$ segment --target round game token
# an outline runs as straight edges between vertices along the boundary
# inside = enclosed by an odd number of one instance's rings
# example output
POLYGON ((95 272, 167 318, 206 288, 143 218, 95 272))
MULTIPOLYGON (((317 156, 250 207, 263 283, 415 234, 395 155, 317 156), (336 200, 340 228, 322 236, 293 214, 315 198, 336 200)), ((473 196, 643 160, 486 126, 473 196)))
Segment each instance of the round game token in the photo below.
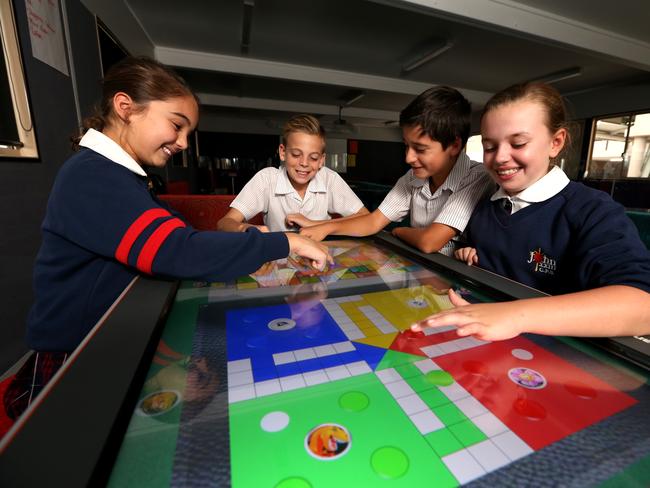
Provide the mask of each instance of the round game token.
POLYGON ((414 308, 426 308, 428 307, 428 303, 424 296, 420 296, 409 299, 408 302, 407 300, 408 305, 414 308))
POLYGON ((275 331, 280 331, 289 330, 295 327, 297 323, 293 319, 287 318, 280 318, 272 320, 268 324, 268 328, 275 331))
POLYGON ((280 411, 275 411, 267 414, 261 419, 260 425, 263 430, 267 432, 278 432, 285 429, 288 426, 290 419, 287 413, 280 411))
POLYGON ((513 409, 519 414, 529 419, 536 421, 540 421, 545 419, 547 415, 546 409, 538 402, 529 399, 523 398, 518 398, 513 405, 513 409))
POLYGON ((511 354, 515 357, 521 360, 530 360, 534 358, 533 354, 529 351, 524 349, 518 348, 516 348, 511 350, 511 354))
POLYGON ((313 457, 319 460, 327 461, 336 459, 347 453, 351 446, 351 437, 347 429, 340 425, 331 423, 329 424, 322 424, 312 429, 305 438, 305 447, 308 453, 313 457))
POLYGON ((437 386, 447 386, 451 385, 454 381, 453 377, 448 372, 441 370, 434 370, 425 374, 424 378, 426 382, 431 383, 437 386))
POLYGON ((146 396, 140 401, 136 410, 136 413, 143 416, 156 416, 161 415, 171 410, 180 402, 181 396, 180 392, 173 390, 159 390, 146 396))
POLYGON ((340 396, 339 401, 339 405, 343 410, 351 412, 358 412, 364 410, 370 404, 369 399, 367 395, 361 392, 355 391, 347 392, 340 396))
POLYGON ((530 389, 539 389, 544 388, 547 384, 545 377, 537 371, 523 367, 516 367, 518 368, 513 368, 508 371, 508 377, 515 383, 523 387, 530 389))
POLYGON ((299 477, 290 477, 292 478, 287 478, 279 482, 274 488, 312 488, 312 485, 308 481, 303 478, 299 477))
POLYGON ((408 471, 409 465, 409 460, 405 453, 400 448, 389 446, 378 448, 371 456, 371 465, 376 474, 385 479, 396 479, 402 476, 408 471))

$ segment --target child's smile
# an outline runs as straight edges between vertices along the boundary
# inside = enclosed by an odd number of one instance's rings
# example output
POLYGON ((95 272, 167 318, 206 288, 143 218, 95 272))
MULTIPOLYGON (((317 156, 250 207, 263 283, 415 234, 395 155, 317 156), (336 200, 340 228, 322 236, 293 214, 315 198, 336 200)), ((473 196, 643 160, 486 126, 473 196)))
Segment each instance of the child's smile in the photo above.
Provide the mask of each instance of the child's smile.
POLYGON ((423 132, 421 126, 404 126, 402 132, 406 149, 405 162, 411 166, 414 175, 418 178, 423 179, 431 177, 436 181, 436 185, 441 184, 445 179, 451 170, 460 150, 456 143, 450 145, 444 150, 441 143, 433 139, 423 132))
POLYGON ((320 136, 308 134, 300 132, 294 132, 288 136, 286 146, 281 144, 279 148, 280 157, 284 162, 287 173, 292 185, 301 196, 303 196, 309 183, 316 175, 324 163, 325 156, 324 149, 324 142, 320 136))
POLYGON ((129 117, 126 129, 117 140, 132 158, 142 165, 148 166, 163 167, 174 154, 186 148, 188 144, 188 136, 194 129, 198 121, 198 106, 194 98, 189 96, 171 98, 161 101, 155 100, 148 103, 144 110, 136 111, 129 117))
POLYGON ((507 193, 512 195, 521 192, 543 177, 550 170, 550 159, 556 156, 564 145, 564 135, 552 134, 547 127, 545 118, 546 114, 541 104, 527 100, 522 100, 497 107, 484 115, 481 125, 482 140, 484 151, 484 163, 494 179, 507 193))

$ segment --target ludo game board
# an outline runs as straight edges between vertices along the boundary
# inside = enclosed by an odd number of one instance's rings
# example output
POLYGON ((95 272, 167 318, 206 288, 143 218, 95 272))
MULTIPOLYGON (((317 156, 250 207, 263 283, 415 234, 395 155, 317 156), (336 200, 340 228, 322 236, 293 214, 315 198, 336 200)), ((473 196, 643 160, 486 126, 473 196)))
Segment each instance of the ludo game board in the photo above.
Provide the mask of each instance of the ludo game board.
POLYGON ((168 325, 135 413, 111 481, 114 486, 128 478, 173 486, 212 486, 300 488, 314 487, 455 486, 471 482, 486 486, 523 483, 537 479, 554 486, 568 479, 585 485, 607 478, 645 453, 628 447, 648 437, 649 428, 633 422, 650 403, 644 380, 625 373, 559 340, 533 336, 492 343, 457 336, 453 327, 411 333, 410 324, 450 305, 445 291, 453 285, 471 300, 485 299, 480 287, 469 288, 385 249, 366 243, 342 242, 335 245, 337 263, 325 273, 311 273, 290 261, 275 263, 248 278, 210 287, 208 300, 199 305, 194 333, 186 343, 188 356, 180 354, 172 336, 173 324, 168 325), (146 466, 155 457, 156 474, 146 466), (329 286, 344 281, 345 287, 329 286), (275 292, 259 295, 260 289, 275 292))

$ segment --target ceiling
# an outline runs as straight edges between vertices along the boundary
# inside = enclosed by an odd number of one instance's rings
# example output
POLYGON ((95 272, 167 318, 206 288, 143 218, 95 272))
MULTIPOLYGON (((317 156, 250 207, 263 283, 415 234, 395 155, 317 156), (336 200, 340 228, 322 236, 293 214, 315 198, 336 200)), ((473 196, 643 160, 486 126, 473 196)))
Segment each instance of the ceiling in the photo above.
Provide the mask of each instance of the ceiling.
MULTIPOLYGON (((274 130, 290 113, 305 112, 317 114, 331 128, 351 131, 363 127, 392 127, 401 110, 413 97, 431 85, 446 84, 460 89, 478 111, 492 93, 513 83, 542 78, 559 73, 581 73, 553 83, 564 95, 650 79, 650 9, 646 1, 554 0, 417 0, 403 1, 377 0, 184 0, 122 0, 124 5, 142 30, 156 58, 177 68, 200 96, 204 116, 265 120, 274 130), (410 71, 403 67, 444 45, 444 52, 410 71), (336 124, 340 114, 347 124, 336 124)), ((99 7, 100 1, 86 0, 85 4, 122 40, 124 18, 99 7)), ((126 45, 132 53, 143 49, 126 45)))

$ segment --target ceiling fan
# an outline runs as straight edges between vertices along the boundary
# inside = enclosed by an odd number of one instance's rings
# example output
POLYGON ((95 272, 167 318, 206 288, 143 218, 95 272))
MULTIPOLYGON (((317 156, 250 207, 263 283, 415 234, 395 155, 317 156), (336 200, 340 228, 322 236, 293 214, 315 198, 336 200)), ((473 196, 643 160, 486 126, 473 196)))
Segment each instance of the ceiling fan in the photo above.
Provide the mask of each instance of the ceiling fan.
POLYGON ((342 110, 345 105, 338 105, 338 117, 330 124, 326 126, 326 130, 328 133, 339 134, 352 134, 357 132, 357 128, 354 124, 342 118, 342 110))

